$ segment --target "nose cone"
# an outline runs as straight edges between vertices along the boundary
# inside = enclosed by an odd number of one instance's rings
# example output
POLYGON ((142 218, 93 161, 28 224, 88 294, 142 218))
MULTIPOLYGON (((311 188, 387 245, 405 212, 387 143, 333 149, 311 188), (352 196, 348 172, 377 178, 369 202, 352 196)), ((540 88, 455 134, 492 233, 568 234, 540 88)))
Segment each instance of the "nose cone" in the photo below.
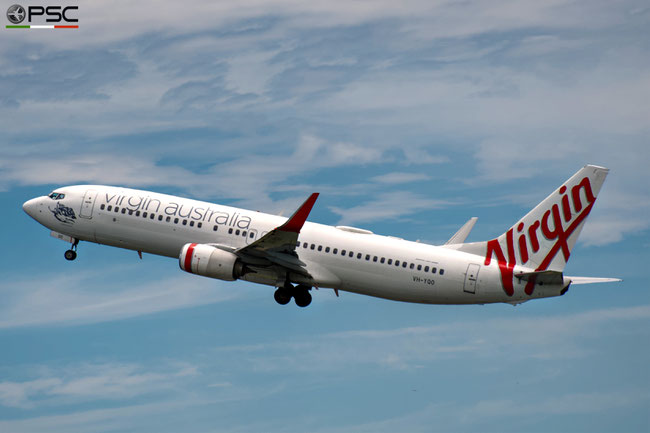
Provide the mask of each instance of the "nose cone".
POLYGON ((36 215, 38 211, 38 204, 39 200, 38 198, 34 198, 25 202, 23 205, 23 210, 30 216, 35 219, 36 219, 36 215))

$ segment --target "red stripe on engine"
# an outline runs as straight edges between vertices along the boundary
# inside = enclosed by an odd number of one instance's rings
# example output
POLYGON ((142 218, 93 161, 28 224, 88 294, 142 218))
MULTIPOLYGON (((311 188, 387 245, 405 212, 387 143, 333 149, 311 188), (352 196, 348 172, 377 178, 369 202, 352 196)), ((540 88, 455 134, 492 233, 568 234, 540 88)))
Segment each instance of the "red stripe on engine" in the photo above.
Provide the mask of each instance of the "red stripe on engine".
POLYGON ((195 243, 191 243, 187 249, 186 254, 184 260, 184 270, 188 272, 192 273, 191 265, 192 261, 192 257, 194 249, 197 244, 195 243))

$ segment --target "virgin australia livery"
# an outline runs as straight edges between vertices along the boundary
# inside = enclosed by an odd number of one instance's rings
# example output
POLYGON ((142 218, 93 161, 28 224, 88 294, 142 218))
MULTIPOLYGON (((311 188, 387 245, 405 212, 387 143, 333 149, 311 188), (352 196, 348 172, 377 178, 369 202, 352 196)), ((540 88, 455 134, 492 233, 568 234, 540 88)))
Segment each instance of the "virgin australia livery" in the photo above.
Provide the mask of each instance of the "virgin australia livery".
POLYGON ((486 242, 464 243, 476 220, 472 218, 443 246, 434 246, 374 234, 367 230, 343 226, 333 227, 305 221, 319 196, 315 192, 288 218, 145 191, 101 185, 81 185, 58 188, 49 195, 28 200, 23 206, 26 213, 51 230, 53 236, 71 243, 71 248, 64 253, 67 260, 75 260, 78 241, 86 241, 176 258, 182 270, 203 276, 230 281, 240 279, 276 287, 275 301, 285 305, 293 298, 299 307, 310 305, 312 288, 332 288, 338 296, 340 290, 405 302, 437 304, 479 304, 500 302, 517 304, 533 299, 564 295, 571 284, 617 281, 609 278, 566 277, 562 273, 609 170, 587 164, 502 235, 486 242))

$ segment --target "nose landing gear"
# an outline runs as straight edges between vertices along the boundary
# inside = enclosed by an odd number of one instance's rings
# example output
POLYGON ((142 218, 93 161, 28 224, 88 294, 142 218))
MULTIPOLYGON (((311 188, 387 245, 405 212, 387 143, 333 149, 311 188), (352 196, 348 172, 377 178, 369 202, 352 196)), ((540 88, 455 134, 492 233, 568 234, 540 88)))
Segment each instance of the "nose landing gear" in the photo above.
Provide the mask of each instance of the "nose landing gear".
POLYGON ((279 287, 274 294, 275 300, 281 305, 285 305, 290 302, 292 296, 297 306, 302 307, 307 307, 312 302, 312 297, 309 291, 311 287, 304 285, 293 286, 292 284, 288 283, 281 287, 279 287))
POLYGON ((72 244, 71 249, 65 251, 64 256, 66 260, 71 261, 75 260, 77 256, 76 250, 79 242, 79 239, 74 239, 74 241, 72 244))

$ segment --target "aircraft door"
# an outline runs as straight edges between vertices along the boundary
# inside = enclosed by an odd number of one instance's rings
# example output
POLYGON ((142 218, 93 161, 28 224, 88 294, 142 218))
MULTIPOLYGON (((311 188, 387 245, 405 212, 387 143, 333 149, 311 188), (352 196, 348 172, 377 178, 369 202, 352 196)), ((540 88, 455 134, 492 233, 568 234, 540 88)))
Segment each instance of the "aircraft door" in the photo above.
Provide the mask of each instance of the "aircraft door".
POLYGON ((468 293, 472 293, 472 294, 476 293, 476 289, 478 278, 478 274, 480 269, 480 265, 476 264, 469 264, 467 270, 463 290, 468 293))
POLYGON ((95 190, 87 190, 83 198, 82 203, 81 210, 79 216, 83 218, 88 218, 88 219, 92 218, 92 214, 96 198, 98 192, 95 190))

